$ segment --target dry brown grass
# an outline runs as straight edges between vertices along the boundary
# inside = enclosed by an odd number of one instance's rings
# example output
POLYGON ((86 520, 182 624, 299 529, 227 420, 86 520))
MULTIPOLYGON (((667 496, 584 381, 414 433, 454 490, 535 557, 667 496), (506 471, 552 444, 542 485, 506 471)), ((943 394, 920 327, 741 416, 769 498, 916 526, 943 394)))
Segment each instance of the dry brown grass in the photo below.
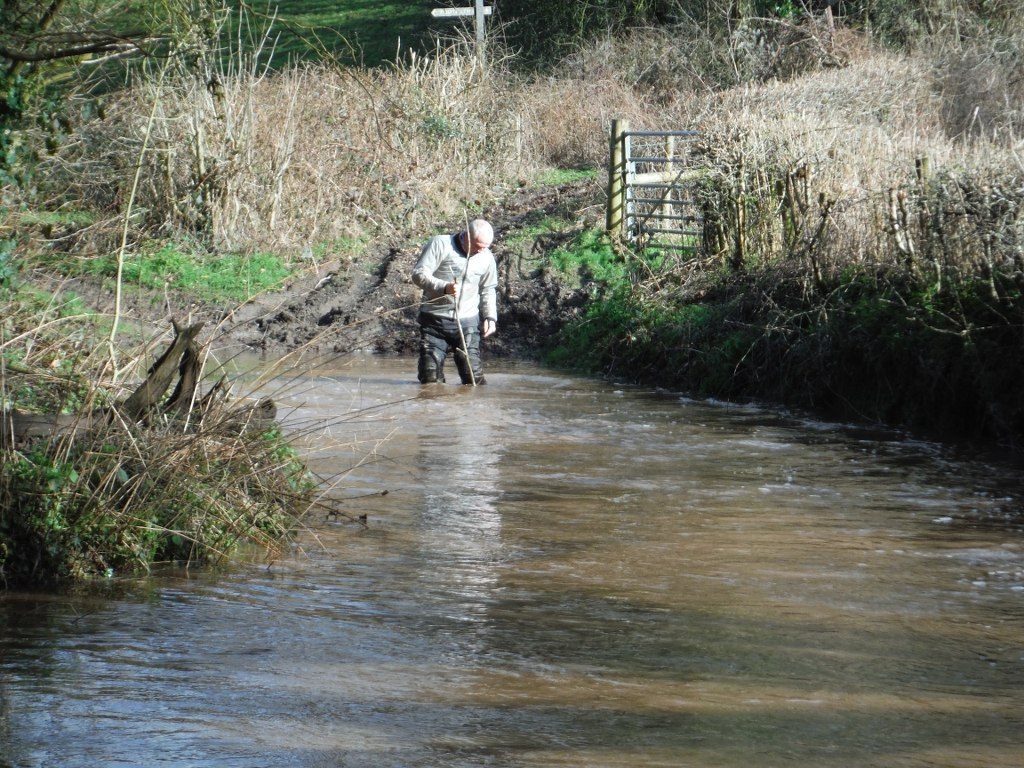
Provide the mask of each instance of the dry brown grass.
MULTIPOLYGON (((183 78, 151 79, 121 95, 49 164, 50 177, 66 179, 66 195, 114 221, 125 213, 128 183, 140 156, 145 168, 132 222, 135 236, 196 234, 215 249, 288 253, 344 238, 417 237, 500 201, 512 185, 528 183, 539 170, 553 166, 601 166, 606 162, 608 125, 613 117, 628 119, 634 128, 700 128, 718 192, 710 200, 727 228, 741 198, 750 232, 723 233, 724 243, 743 238, 746 252, 761 261, 814 258, 813 270, 835 271, 848 263, 905 267, 924 253, 949 225, 974 232, 944 238, 945 258, 968 270, 978 263, 978 237, 1012 240, 1020 169, 1021 85, 1016 38, 910 56, 880 53, 848 29, 831 32, 814 25, 782 30, 776 63, 787 80, 753 80, 723 91, 706 79, 687 40, 660 34, 601 42, 568 62, 564 74, 525 82, 509 73, 497 55, 485 66, 458 43, 385 70, 340 70, 329 66, 296 68, 270 75, 247 66, 213 84, 183 78), (994 219, 984 189, 1010 202, 994 219), (917 175, 921 157, 929 164, 927 181, 917 175), (935 205, 951 214, 939 225, 935 205)), ((719 65, 741 70, 739 42, 718 54, 719 65)))
MULTIPOLYGON (((910 269, 924 275, 988 276, 995 265, 1019 272, 1021 232, 1021 145, 1009 131, 968 142, 949 133, 943 107, 954 95, 936 87, 934 59, 879 54, 844 67, 781 83, 752 85, 689 104, 680 122, 700 125, 706 136, 705 148, 714 173, 716 194, 710 202, 725 219, 724 249, 734 249, 741 238, 745 258, 767 263, 789 259, 806 260, 806 267, 819 278, 856 264, 872 269, 910 269), (736 207, 743 205, 746 231, 736 231, 736 207)), ((1013 116, 1004 109, 1003 120, 1013 116)))
POLYGON ((68 196, 86 201, 87 207, 110 211, 125 207, 124 179, 141 155, 146 168, 137 203, 144 227, 207 234, 213 248, 294 251, 308 245, 394 230, 398 232, 430 230, 440 220, 456 218, 465 207, 479 208, 491 202, 506 182, 536 168, 518 94, 494 65, 483 67, 477 59, 453 47, 385 71, 340 70, 329 66, 293 68, 267 77, 251 71, 223 77, 216 87, 186 79, 165 82, 152 80, 121 95, 108 109, 106 119, 88 124, 79 140, 51 162, 50 173, 68 176, 68 196), (141 118, 155 107, 152 126, 141 118))
POLYGON ((85 121, 75 138, 47 161, 42 172, 60 200, 98 213, 98 223, 68 250, 111 250, 128 207, 130 182, 141 159, 143 171, 131 214, 133 240, 159 235, 200 237, 212 249, 293 253, 318 244, 391 235, 414 237, 489 206, 546 167, 601 165, 607 141, 606 127, 612 115, 633 114, 640 118, 644 103, 622 82, 563 78, 525 83, 504 70, 496 54, 484 65, 463 46, 456 45, 384 70, 343 70, 328 66, 304 66, 269 75, 249 67, 208 84, 189 77, 152 77, 109 100, 104 118, 85 121))
POLYGON ((1015 138, 1024 137, 1024 31, 1007 37, 972 40, 965 46, 941 50, 935 54, 936 65, 933 80, 942 101, 940 113, 947 133, 951 136, 985 140, 1003 144, 1012 144, 1015 138))

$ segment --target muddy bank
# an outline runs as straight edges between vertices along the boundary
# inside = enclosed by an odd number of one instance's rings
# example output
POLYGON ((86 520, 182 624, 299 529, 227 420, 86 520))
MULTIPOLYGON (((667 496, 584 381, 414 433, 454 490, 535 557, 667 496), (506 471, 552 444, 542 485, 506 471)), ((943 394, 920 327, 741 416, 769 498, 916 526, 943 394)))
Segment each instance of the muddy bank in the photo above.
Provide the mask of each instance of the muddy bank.
MULTIPOLYGON (((220 350, 249 351, 272 357, 299 350, 322 354, 341 354, 358 350, 381 354, 411 354, 418 348, 418 297, 409 277, 423 243, 434 231, 401 243, 377 240, 358 257, 329 256, 321 260, 308 259, 303 268, 277 291, 260 294, 239 307, 216 306, 183 292, 150 291, 127 285, 119 305, 126 330, 136 324, 148 335, 170 328, 170 319, 204 323, 202 342, 220 350)), ((603 190, 598 182, 586 181, 565 185, 520 190, 504 202, 481 213, 495 225, 496 239, 493 249, 500 274, 498 333, 483 342, 483 356, 537 359, 568 321, 579 316, 587 298, 584 292, 568 285, 545 266, 545 255, 560 237, 546 232, 539 222, 563 221, 567 233, 600 226, 603 219, 603 190)), ((62 274, 49 269, 38 268, 23 272, 18 278, 63 301, 73 297, 94 312, 110 315, 115 311, 114 287, 98 278, 62 274)), ((438 231, 460 231, 460 222, 439 223, 438 231)))
MULTIPOLYGON (((366 256, 356 261, 335 260, 311 264, 307 270, 277 293, 263 295, 219 319, 216 345, 239 346, 270 355, 304 348, 319 353, 341 353, 358 350, 385 353, 411 354, 418 345, 418 297, 409 276, 419 254, 420 242, 403 245, 380 243, 370 248, 366 256)), ((497 236, 493 249, 500 274, 498 334, 484 341, 484 356, 536 359, 569 320, 579 315, 587 297, 580 289, 570 287, 544 266, 545 239, 528 235, 531 226, 546 218, 557 217, 588 227, 597 226, 602 212, 600 187, 592 181, 579 184, 521 191, 504 204, 482 214, 494 224, 497 236)), ((445 228, 453 232, 461 229, 456 221, 445 228)))

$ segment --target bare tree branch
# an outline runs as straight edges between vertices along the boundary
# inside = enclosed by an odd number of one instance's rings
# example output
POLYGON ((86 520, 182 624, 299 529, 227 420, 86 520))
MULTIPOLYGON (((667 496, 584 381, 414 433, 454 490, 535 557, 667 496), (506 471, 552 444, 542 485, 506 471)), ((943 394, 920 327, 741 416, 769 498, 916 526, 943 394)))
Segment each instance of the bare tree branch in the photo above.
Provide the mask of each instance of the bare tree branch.
POLYGON ((0 57, 19 63, 34 63, 67 59, 93 54, 101 54, 120 53, 133 50, 143 51, 143 42, 152 42, 152 39, 146 39, 140 34, 137 39, 132 39, 132 35, 103 37, 65 47, 38 47, 33 50, 13 48, 0 44, 0 57))

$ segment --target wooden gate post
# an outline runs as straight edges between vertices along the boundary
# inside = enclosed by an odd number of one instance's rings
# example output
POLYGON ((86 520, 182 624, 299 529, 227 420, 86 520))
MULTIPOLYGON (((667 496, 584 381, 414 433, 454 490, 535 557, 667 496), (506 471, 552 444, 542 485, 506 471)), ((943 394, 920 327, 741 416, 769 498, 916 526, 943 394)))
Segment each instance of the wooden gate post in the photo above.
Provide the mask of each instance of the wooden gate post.
MULTIPOLYGON (((665 137, 664 149, 666 159, 664 171, 668 182, 671 185, 675 179, 675 135, 669 135, 665 137)), ((662 199, 661 214, 666 217, 666 220, 671 220, 675 213, 675 208, 673 200, 673 188, 670 187, 664 191, 662 199)))
POLYGON ((610 137, 608 197, 606 220, 606 231, 610 234, 621 233, 625 206, 625 181, 624 134, 628 131, 629 125, 628 120, 612 119, 610 137))

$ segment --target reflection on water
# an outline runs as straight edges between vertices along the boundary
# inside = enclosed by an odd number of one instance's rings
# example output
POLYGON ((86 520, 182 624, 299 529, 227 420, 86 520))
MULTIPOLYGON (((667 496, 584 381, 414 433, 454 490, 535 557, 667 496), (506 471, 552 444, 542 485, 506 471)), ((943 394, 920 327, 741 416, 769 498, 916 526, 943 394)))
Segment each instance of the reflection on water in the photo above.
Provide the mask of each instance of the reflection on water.
POLYGON ((797 419, 752 407, 691 402, 671 394, 615 388, 519 365, 490 368, 487 387, 418 387, 412 360, 369 359, 299 378, 277 396, 316 468, 367 526, 322 520, 289 561, 240 567, 227 574, 174 573, 122 586, 116 594, 84 596, 7 595, 0 602, 0 766, 999 766, 1019 766, 1024 751, 1024 552, 1016 522, 1021 492, 1011 471, 953 459, 927 444, 797 419))

